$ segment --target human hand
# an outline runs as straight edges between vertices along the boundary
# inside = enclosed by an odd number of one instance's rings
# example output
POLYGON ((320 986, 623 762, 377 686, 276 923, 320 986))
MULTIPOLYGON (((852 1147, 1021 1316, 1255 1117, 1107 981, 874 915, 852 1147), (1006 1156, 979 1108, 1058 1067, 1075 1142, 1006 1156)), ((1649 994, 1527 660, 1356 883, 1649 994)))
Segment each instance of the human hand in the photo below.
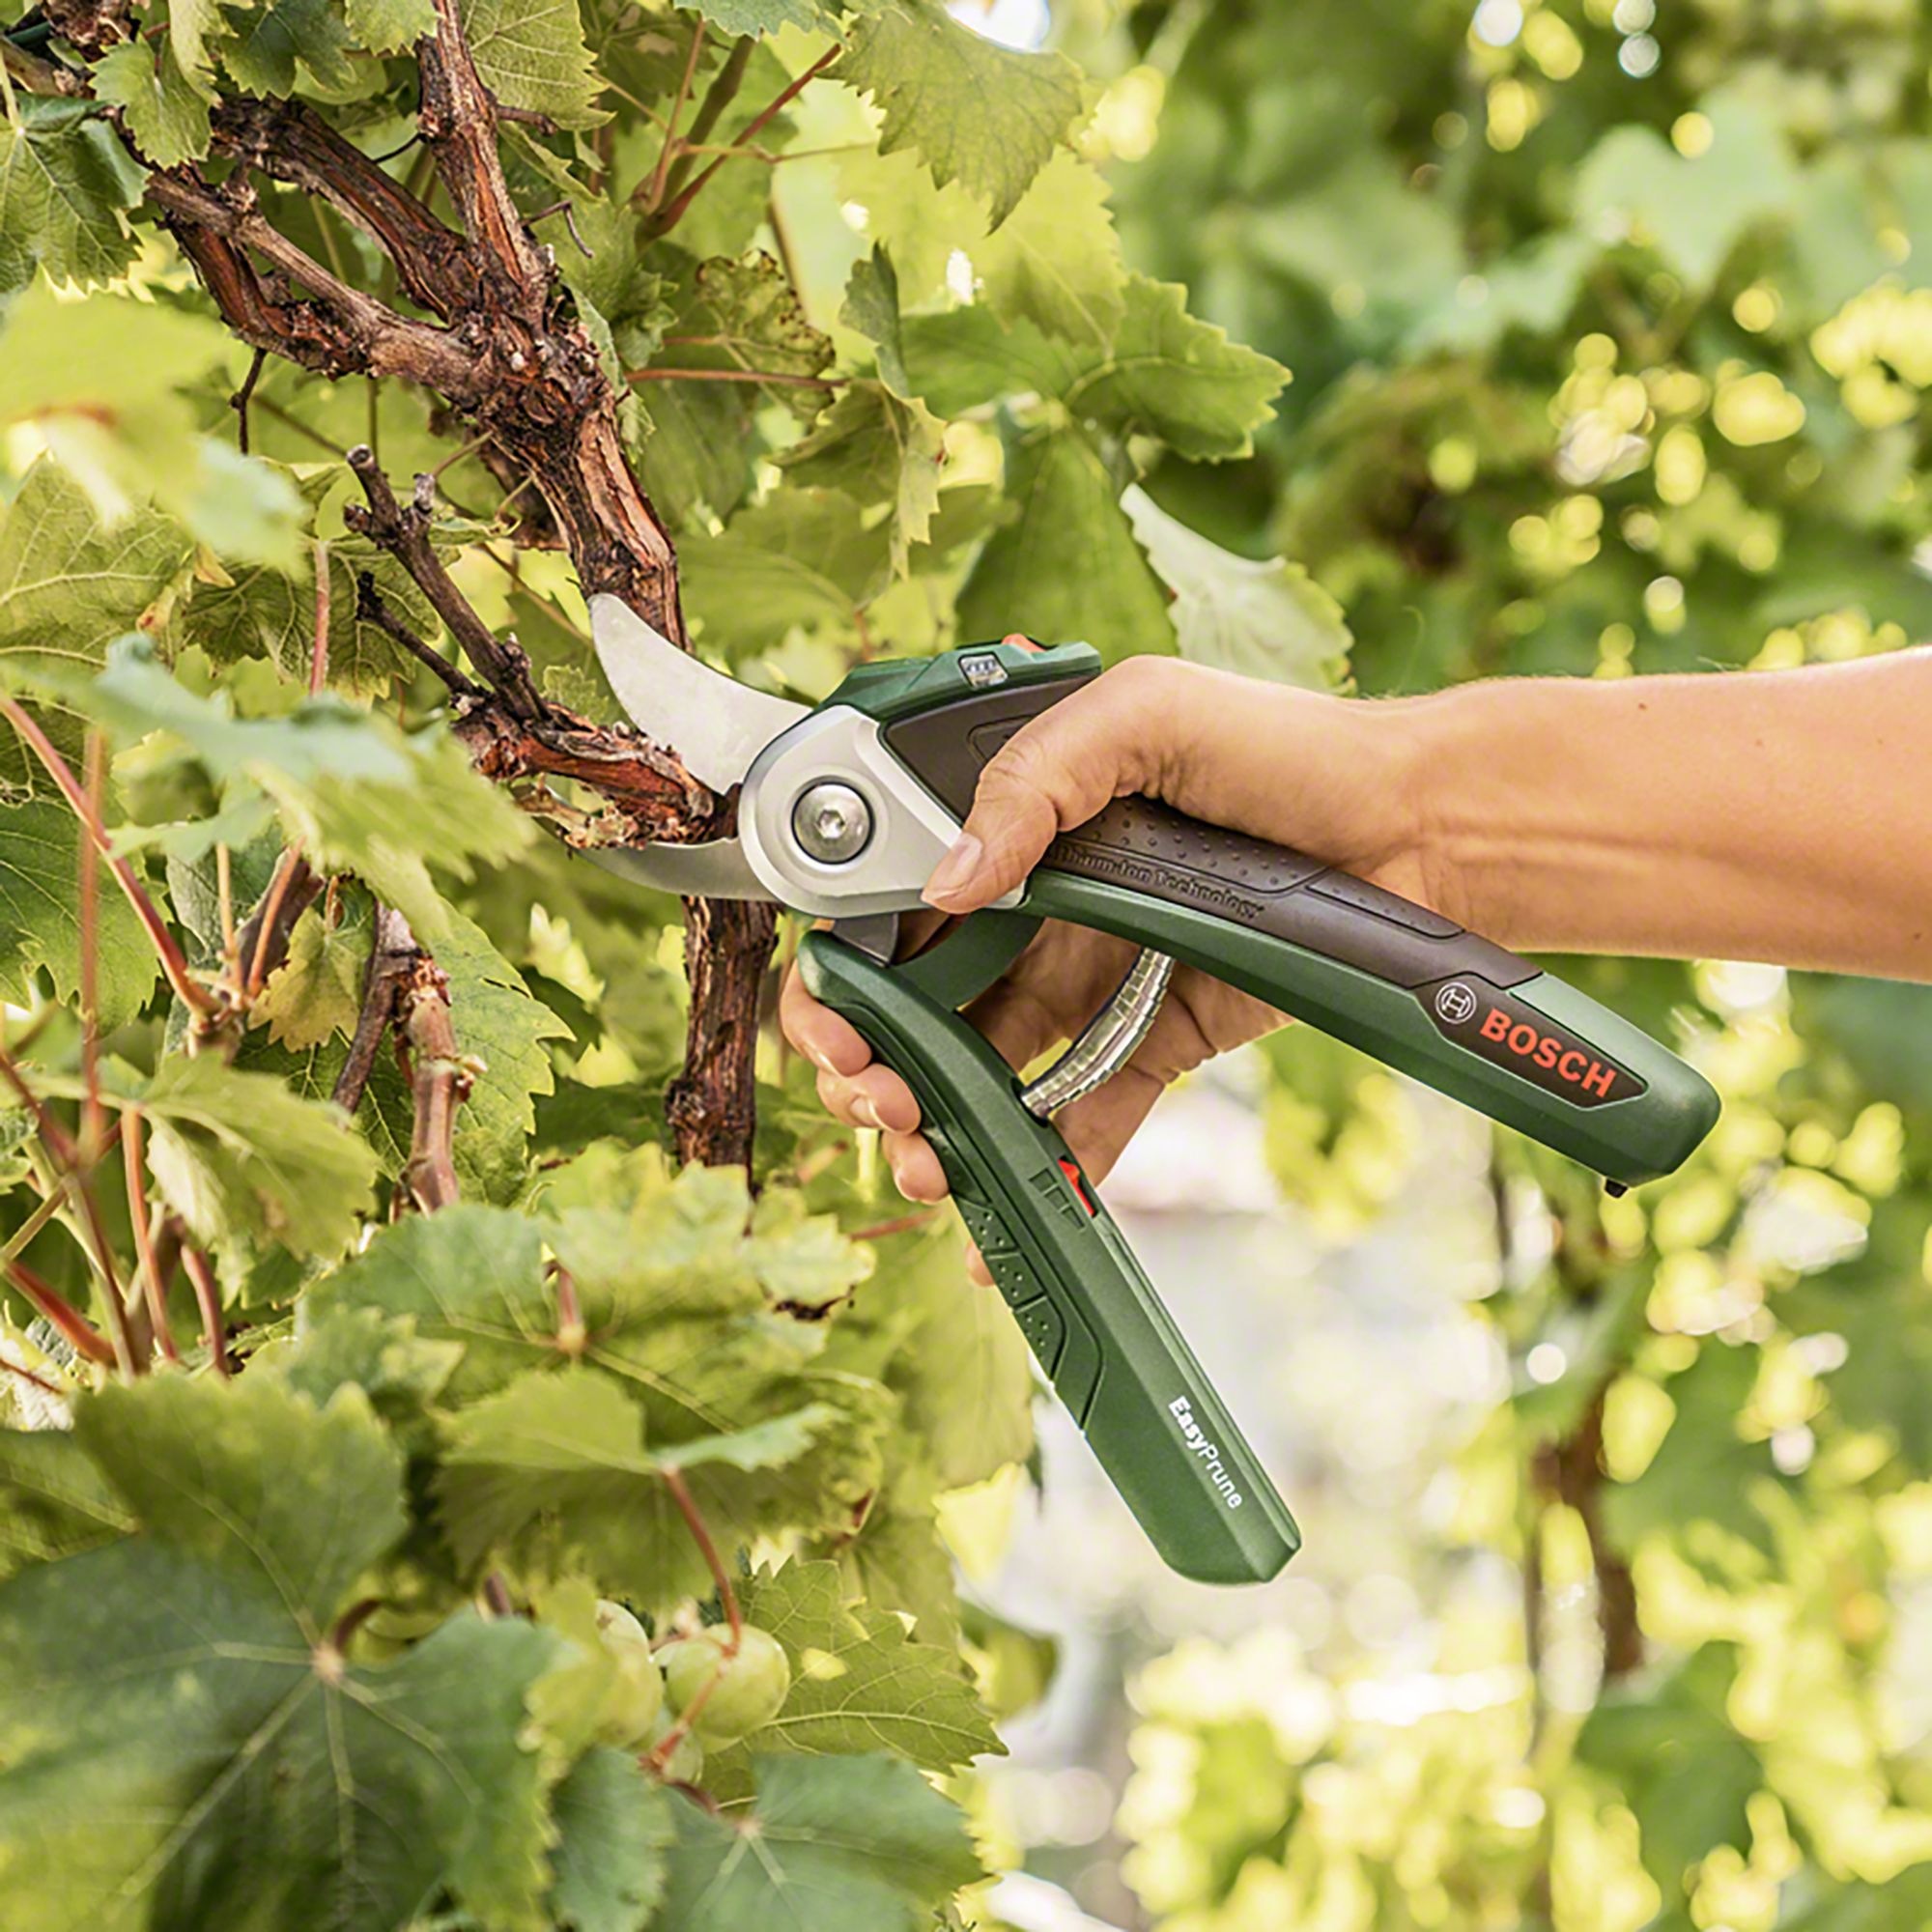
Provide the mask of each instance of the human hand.
MULTIPOLYGON (((1297 847, 1427 904, 1433 902, 1406 742, 1396 727, 1405 706, 1350 702, 1161 659, 1134 659, 1107 672, 1023 727, 986 766, 962 834, 928 884, 924 897, 943 914, 963 915, 987 905, 1025 879, 1058 833, 1085 822, 1116 797, 1136 793, 1161 799, 1195 817, 1297 847)), ((1200 971, 1178 968, 1155 1023, 1129 1063, 1105 1085, 1055 1118, 1088 1176, 1102 1180, 1166 1084, 1282 1023, 1280 1012, 1200 971)), ((1077 1032, 1112 993, 1137 951, 1129 941, 1049 922, 1001 980, 964 1011, 1009 1063, 1021 1068, 1077 1032)), ((920 1107, 905 1080, 876 1060, 856 1028, 810 997, 794 969, 781 994, 781 1020, 789 1040, 818 1067, 821 1099, 846 1122, 879 1128, 896 1183, 909 1200, 940 1201, 949 1190, 937 1155, 920 1132, 920 1107)))

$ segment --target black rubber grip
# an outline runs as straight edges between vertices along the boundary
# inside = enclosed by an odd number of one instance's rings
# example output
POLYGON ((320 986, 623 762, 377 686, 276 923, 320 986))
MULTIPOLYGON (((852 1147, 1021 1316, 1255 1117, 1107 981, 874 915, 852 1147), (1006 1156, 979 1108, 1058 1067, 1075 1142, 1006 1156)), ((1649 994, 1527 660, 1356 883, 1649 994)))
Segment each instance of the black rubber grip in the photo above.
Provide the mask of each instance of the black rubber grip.
POLYGON ((1475 975, 1501 990, 1535 978, 1540 969, 1441 916, 1285 846, 1206 824, 1147 799, 1118 799, 1091 821, 1058 838, 1040 863, 1060 872, 1119 886, 1145 896, 1184 906, 1344 962, 1395 985, 1412 988, 1458 975, 1475 975))

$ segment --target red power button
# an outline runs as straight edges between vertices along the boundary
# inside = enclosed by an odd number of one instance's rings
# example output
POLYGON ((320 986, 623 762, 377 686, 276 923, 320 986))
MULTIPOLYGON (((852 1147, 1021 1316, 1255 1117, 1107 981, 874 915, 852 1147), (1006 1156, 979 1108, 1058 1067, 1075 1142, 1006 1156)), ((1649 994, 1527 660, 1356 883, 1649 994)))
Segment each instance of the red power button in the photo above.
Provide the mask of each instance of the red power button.
POLYGON ((1088 1194, 1085 1182, 1077 1164, 1069 1157, 1058 1157, 1057 1163, 1083 1208, 1091 1217, 1097 1213, 1094 1204, 1088 1194))

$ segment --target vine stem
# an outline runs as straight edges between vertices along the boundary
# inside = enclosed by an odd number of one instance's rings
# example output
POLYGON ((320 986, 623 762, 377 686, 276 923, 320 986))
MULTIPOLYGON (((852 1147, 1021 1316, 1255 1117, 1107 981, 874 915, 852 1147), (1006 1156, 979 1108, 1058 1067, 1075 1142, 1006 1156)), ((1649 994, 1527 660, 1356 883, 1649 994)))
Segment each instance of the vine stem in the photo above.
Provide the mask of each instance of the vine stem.
POLYGON ((310 697, 319 696, 325 685, 328 664, 331 595, 329 551, 327 539, 317 538, 314 545, 316 581, 314 631, 308 687, 310 697))
POLYGON ((232 1372, 227 1357, 226 1334, 218 1288, 205 1252, 185 1242, 181 1249, 182 1263, 192 1282, 203 1319, 205 1338, 215 1372, 223 1379, 229 1379, 232 1372))
POLYGON ((797 373, 740 369, 709 369, 651 367, 625 371, 626 380, 633 383, 660 381, 716 382, 830 388, 842 385, 849 378, 813 376, 797 373))
POLYGON ((177 997, 203 1021, 219 1018, 221 1005, 192 979, 185 957, 128 861, 115 856, 104 829, 66 761, 26 709, 10 694, 0 693, 0 713, 35 753, 83 825, 100 855, 104 857, 159 957, 163 972, 177 997))
POLYGON ((143 1140, 144 1118, 138 1108, 131 1108, 124 1117, 122 1141, 129 1215, 143 1286, 155 1337, 166 1360, 179 1363, 181 1357, 167 1319, 165 1287, 152 1236, 146 1204, 143 1140))
POLYGON ((645 202, 645 208, 653 212, 663 201, 668 174, 675 155, 680 148, 677 132, 677 123, 690 93, 706 37, 706 22, 700 17, 696 21, 689 56, 667 120, 665 133, 645 202))
POLYGON ((86 1359, 102 1366, 114 1366, 118 1360, 114 1346, 21 1259, 16 1258, 7 1264, 7 1274, 16 1291, 86 1359))
MULTIPOLYGON (((86 1163, 91 1167, 101 1150, 104 1120, 99 1082, 99 849, 83 825, 78 841, 78 940, 84 1099, 80 1143, 86 1163)), ((84 768, 91 818, 100 822, 104 744, 98 730, 87 733, 84 768)))
POLYGON ((0 1366, 36 1388, 60 1400, 66 1401, 71 1392, 60 1388, 25 1366, 0 1356, 0 1366))
MULTIPOLYGON (((801 92, 843 52, 842 46, 834 46, 816 60, 789 83, 737 136, 739 144, 749 143, 801 92)), ((721 156, 680 190, 655 224, 657 235, 665 235, 674 228, 695 199, 730 157, 721 156)))
POLYGON ((731 1631, 731 1650, 735 1651, 742 1637, 743 1620, 736 1594, 702 1515, 691 1494, 681 1470, 673 1467, 662 1470, 663 1478, 709 1569, 731 1631))

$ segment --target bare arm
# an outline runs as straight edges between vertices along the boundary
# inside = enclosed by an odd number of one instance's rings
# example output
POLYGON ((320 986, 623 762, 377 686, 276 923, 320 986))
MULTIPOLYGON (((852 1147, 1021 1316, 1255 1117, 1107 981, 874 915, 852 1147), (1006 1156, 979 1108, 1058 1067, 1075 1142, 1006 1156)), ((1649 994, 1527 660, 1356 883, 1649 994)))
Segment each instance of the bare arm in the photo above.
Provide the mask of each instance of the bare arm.
POLYGON ((1740 958, 1833 971, 1932 980, 1932 649, 1764 674, 1693 674, 1611 681, 1538 680, 1464 687, 1420 702, 1393 722, 1414 735, 1417 837, 1428 885, 1473 926, 1517 949, 1740 958))

